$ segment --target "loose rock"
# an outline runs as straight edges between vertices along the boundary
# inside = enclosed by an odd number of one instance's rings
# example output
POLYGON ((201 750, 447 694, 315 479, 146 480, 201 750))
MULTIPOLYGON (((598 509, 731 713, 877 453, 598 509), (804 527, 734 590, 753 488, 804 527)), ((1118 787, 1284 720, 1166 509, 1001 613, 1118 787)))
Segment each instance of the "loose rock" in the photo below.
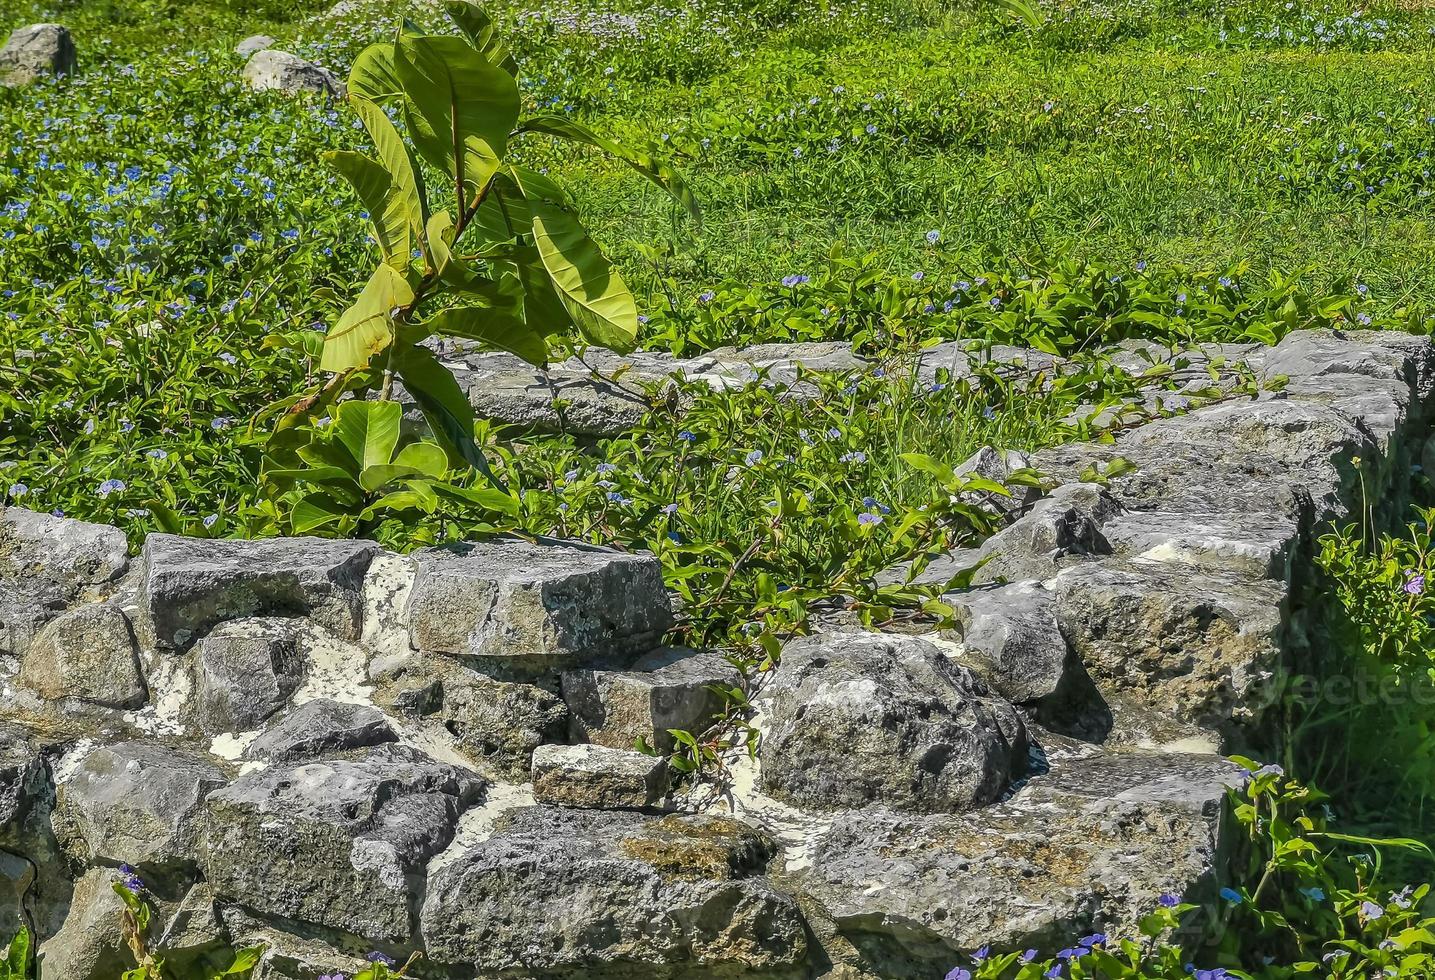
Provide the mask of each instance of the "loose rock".
POLYGON ((668 765, 665 758, 595 745, 558 746, 545 744, 534 751, 532 774, 534 796, 541 803, 593 809, 647 809, 659 806, 668 787, 668 765))
POLYGON ((572 715, 572 738, 618 749, 632 749, 640 739, 661 752, 670 752, 675 745, 669 730, 703 732, 723 710, 724 700, 710 688, 714 685, 735 685, 739 679, 736 669, 717 653, 666 647, 636 661, 630 670, 577 670, 564 672, 562 680, 563 696, 572 715))
POLYGON ((127 616, 108 604, 91 604, 63 613, 47 624, 36 636, 23 660, 18 682, 48 700, 73 699, 111 708, 133 708, 146 702, 148 693, 137 659, 136 641, 127 616))
POLYGON ((70 32, 60 24, 43 23, 20 28, 13 32, 0 52, 0 84, 13 87, 29 84, 48 77, 73 74, 77 69, 77 54, 70 32))
POLYGON ((397 735, 382 711, 371 706, 342 703, 327 699, 315 699, 295 709, 252 742, 245 751, 244 756, 251 759, 282 760, 318 756, 328 753, 372 746, 397 741, 397 735))
POLYGON ((255 90, 273 90, 288 93, 319 93, 335 98, 343 98, 347 88, 336 76, 324 68, 290 53, 266 48, 255 52, 249 59, 242 72, 242 78, 255 90))
POLYGON ((250 730, 281 709, 302 682, 305 666, 300 647, 302 632, 297 620, 262 618, 231 621, 216 628, 200 643, 196 653, 197 701, 195 718, 201 730, 210 735, 250 730))

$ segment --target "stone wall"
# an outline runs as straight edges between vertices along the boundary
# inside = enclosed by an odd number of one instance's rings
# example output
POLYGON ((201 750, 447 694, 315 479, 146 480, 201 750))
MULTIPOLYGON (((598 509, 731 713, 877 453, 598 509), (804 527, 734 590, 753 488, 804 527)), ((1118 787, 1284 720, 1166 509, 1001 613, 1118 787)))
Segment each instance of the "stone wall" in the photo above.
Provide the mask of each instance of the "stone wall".
MULTIPOLYGON (((1274 675, 1299 652, 1299 601, 1313 533, 1370 502, 1385 518, 1398 517, 1425 438, 1435 379, 1435 351, 1424 338, 1310 331, 1270 348, 1207 349, 1290 379, 1283 390, 1148 423, 1109 445, 1074 445, 1038 453, 1032 463, 1059 483, 983 546, 977 585, 951 596, 960 628, 930 637, 833 631, 793 640, 756 702, 764 738, 758 759, 733 758, 729 794, 671 785, 665 766, 630 749, 638 737, 664 748, 671 728, 701 728, 716 706, 707 686, 733 676, 719 654, 660 646, 673 617, 655 559, 556 542, 503 541, 393 555, 368 542, 195 540, 154 533, 132 559, 118 529, 13 509, 0 513, 0 934, 23 922, 40 932, 47 976, 109 980, 121 959, 112 881, 125 864, 144 881, 176 959, 202 959, 223 943, 267 943, 262 976, 307 977, 357 966, 368 951, 426 951, 422 975, 440 977, 930 977, 982 944, 1024 948, 1096 930, 1123 933, 1166 892, 1199 898, 1221 875, 1223 791, 1238 773, 1218 752, 1259 735, 1274 675), (1104 482, 1080 482, 1121 456, 1135 468, 1104 482)), ((830 348, 825 367, 852 363, 851 352, 830 348)))

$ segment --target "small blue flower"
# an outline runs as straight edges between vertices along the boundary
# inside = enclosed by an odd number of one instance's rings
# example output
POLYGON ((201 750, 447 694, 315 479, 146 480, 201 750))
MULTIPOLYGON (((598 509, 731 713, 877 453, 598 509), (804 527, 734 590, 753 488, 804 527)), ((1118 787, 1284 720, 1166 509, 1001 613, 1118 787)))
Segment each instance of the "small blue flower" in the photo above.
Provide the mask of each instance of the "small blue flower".
POLYGON ((378 951, 372 951, 366 956, 366 960, 371 963, 382 964, 386 966, 392 966, 396 965, 396 960, 378 951))
POLYGON ((973 961, 977 963, 981 963, 990 957, 991 949, 990 945, 984 945, 977 950, 972 956, 973 961))
POLYGON ((1159 897, 1158 902, 1162 907, 1169 908, 1173 908, 1180 904, 1180 897, 1167 893, 1159 897))
POLYGON ((122 480, 112 478, 106 480, 100 484, 96 490, 96 494, 102 498, 106 497, 112 493, 124 491, 126 488, 126 484, 122 480))
POLYGON ((784 287, 791 288, 809 283, 811 278, 806 275, 790 275, 783 278, 781 282, 784 287))
POLYGON ((1237 905, 1243 903, 1243 897, 1236 891, 1228 887, 1223 887, 1219 893, 1221 899, 1232 905, 1237 905))
POLYGON ((1362 917, 1368 920, 1376 920, 1384 917, 1386 911, 1380 906, 1370 901, 1366 901, 1362 903, 1360 910, 1362 917))
POLYGON ((959 967, 955 967, 945 976, 944 980, 971 980, 972 975, 969 970, 959 967))
POLYGON ((715 297, 715 292, 711 290, 708 290, 701 293, 698 297, 698 301, 703 304, 710 303, 715 297))
POLYGON ((1297 889, 1300 893, 1312 901, 1321 902, 1325 900, 1325 893, 1321 888, 1317 887, 1310 887, 1297 889))
POLYGON ((697 438, 695 434, 687 430, 683 430, 678 433, 677 438, 682 441, 690 443, 695 442, 697 438))
POLYGON ((14 498, 24 497, 29 491, 28 486, 23 483, 16 482, 9 487, 9 495, 14 498))
POLYGON ((929 245, 934 245, 938 243, 941 237, 941 234, 939 230, 931 230, 926 233, 925 238, 929 245))
POLYGON ((745 458, 746 465, 751 466, 755 465, 764 458, 764 454, 762 450, 754 449, 747 454, 745 458))
POLYGON ((858 524, 862 526, 875 526, 883 523, 884 519, 883 515, 865 512, 857 516, 858 524))

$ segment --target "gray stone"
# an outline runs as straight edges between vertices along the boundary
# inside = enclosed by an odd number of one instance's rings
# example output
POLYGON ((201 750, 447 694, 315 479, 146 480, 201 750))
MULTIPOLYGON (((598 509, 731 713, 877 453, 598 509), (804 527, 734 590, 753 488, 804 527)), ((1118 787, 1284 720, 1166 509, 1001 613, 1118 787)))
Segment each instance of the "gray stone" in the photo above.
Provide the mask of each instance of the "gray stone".
POLYGON ((1068 645, 1058 626, 1054 595, 1038 582, 1021 582, 1002 586, 985 586, 943 596, 943 600, 953 607, 957 624, 955 635, 968 655, 975 659, 984 678, 1002 696, 1015 703, 1033 702, 1053 695, 1060 689, 1068 667, 1068 645))
POLYGON ((119 875, 112 869, 92 868, 83 875, 75 885, 71 907, 60 931, 39 944, 37 958, 42 975, 46 977, 62 977, 66 980, 113 980, 135 964, 125 945, 122 931, 118 926, 125 905, 111 887, 119 875))
POLYGON ((201 757, 155 744, 139 742, 124 742, 88 751, 70 776, 57 786, 56 829, 67 849, 87 864, 129 864, 144 873, 168 874, 193 868, 196 857, 197 820, 206 794, 228 783, 221 769, 201 757))
POLYGON ((0 655, 24 656, 43 626, 66 608, 64 593, 56 586, 50 583, 30 581, 10 583, 0 578, 0 655))
POLYGON ((41 934, 48 935, 58 928, 70 906, 71 879, 65 858, 54 836, 51 822, 55 793, 47 757, 53 748, 20 725, 0 720, 0 849, 19 857, 36 868, 27 906, 33 923, 41 934))
POLYGON ((166 917, 157 945, 165 950, 165 961, 172 967, 198 973, 197 965, 203 963, 211 969, 210 975, 218 974, 229 965, 229 937, 212 889, 207 882, 198 882, 188 889, 173 912, 166 917))
POLYGON ((148 693, 137 658, 137 645, 128 619, 119 609, 107 604, 90 604, 62 613, 40 630, 24 656, 17 682, 49 700, 73 699, 112 708, 133 708, 145 703, 148 693))
POLYGON ((962 954, 988 944, 998 949, 1055 948, 1093 930, 1131 938, 1141 917, 1149 913, 1163 893, 1197 901, 1212 891, 1223 861, 1220 834, 1225 789, 1236 780, 1236 767, 1215 756, 1134 754, 1075 760, 1052 774, 1035 778, 1010 800, 969 814, 916 817, 870 808, 843 814, 815 846, 810 867, 798 885, 865 954, 866 975, 900 978, 937 976, 962 954))
POLYGON ((271 48, 276 43, 274 38, 267 35, 252 35, 243 39, 236 45, 235 52, 238 56, 247 59, 258 52, 271 48))
POLYGON ((956 665, 931 643, 915 637, 854 633, 805 636, 785 644, 781 666, 757 700, 765 716, 760 752, 763 788, 771 795, 804 807, 826 810, 881 802, 902 810, 941 812, 964 810, 994 802, 1024 768, 1027 755, 1026 731, 1010 704, 992 694, 969 669, 956 665))
POLYGON ((737 820, 712 817, 645 817, 640 814, 533 807, 505 814, 490 837, 432 875, 421 921, 430 959, 485 976, 516 975, 610 980, 638 976, 663 980, 760 976, 777 980, 807 975, 807 938, 802 915, 793 900, 760 876, 775 847, 769 838, 737 820))
POLYGON ((29 511, 18 507, 0 508, 0 580, 28 580, 53 584, 70 602, 94 589, 118 580, 129 567, 126 538, 120 530, 114 527, 29 511))
POLYGON ((208 796, 200 856, 204 874, 221 901, 240 905, 264 914, 348 932, 371 941, 407 942, 412 938, 418 897, 422 895, 425 863, 451 842, 458 815, 478 798, 484 782, 467 770, 436 762, 414 749, 383 744, 357 758, 276 765, 240 776, 231 786, 208 796))
POLYGON ((1065 569, 1054 581, 1058 620, 1065 635, 1102 694, 1154 707, 1182 724, 1229 733, 1257 721, 1275 692, 1266 686, 1279 662, 1284 632, 1286 587, 1280 582, 1198 572, 1178 565, 1132 564, 1123 568, 1092 564, 1065 569))
POLYGON ((971 577, 975 584, 1051 578, 1070 556, 1080 557, 1110 553, 1110 546, 1100 531, 1104 523, 1120 512, 1120 504, 1099 486, 1087 482, 1062 485, 1034 504, 1028 513, 984 542, 978 552, 984 563, 971 577))
POLYGON ((499 681, 469 672, 452 674, 444 681, 443 705, 434 715, 457 740, 460 748, 501 775, 518 780, 526 779, 532 763, 532 752, 542 744, 565 741, 568 728, 568 711, 561 698, 539 686, 517 682, 499 681))
POLYGON ((280 721, 272 725, 248 746, 243 755, 248 759, 281 760, 310 757, 397 741, 397 735, 383 712, 372 706, 343 703, 327 699, 316 699, 294 709, 280 721))
POLYGON ((632 749, 640 739, 661 752, 670 752, 675 745, 669 730, 703 732, 725 708, 723 698, 709 688, 714 685, 736 685, 740 679, 737 670, 719 653, 666 647, 637 660, 629 671, 583 669, 564 672, 562 679, 563 696, 571 713, 572 739, 620 749, 632 749))
POLYGON ((1020 483, 1009 483, 1017 472, 1030 469, 1030 458, 1024 453, 1013 450, 1001 451, 985 445, 953 469, 956 476, 968 479, 980 478, 1006 486, 1010 496, 1004 496, 988 491, 969 491, 959 495, 965 501, 1001 513, 1024 510, 1041 497, 1041 488, 1020 483))
POLYGON ((657 558, 573 544, 533 543, 516 539, 430 549, 416 553, 417 570, 408 608, 411 642, 420 650, 481 657, 557 657, 587 660, 645 652, 653 647, 674 621, 657 558))
POLYGON ((31 929, 31 925, 26 907, 27 896, 36 881, 36 867, 27 859, 0 849, 0 944, 17 934, 21 928, 31 929))
POLYGON ((184 648, 219 623, 233 619, 267 615, 307 617, 345 640, 357 640, 362 620, 362 585, 365 571, 378 550, 374 543, 299 537, 253 540, 194 539, 152 532, 144 544, 145 572, 143 602, 159 648, 184 648))
POLYGON ((1112 519, 1102 527, 1102 533, 1115 554, 1139 564, 1165 564, 1186 565, 1199 569, 1283 580, 1290 580, 1293 551, 1302 531, 1295 518, 1259 512, 1252 513, 1232 512, 1215 514, 1131 511, 1112 519))
POLYGON ((196 652, 196 683, 195 720, 201 730, 210 735, 251 730, 283 707, 302 681, 306 666, 301 648, 302 625, 296 620, 261 618, 236 620, 219 625, 200 642, 196 652))
POLYGON ((242 78, 254 90, 273 90, 291 94, 304 92, 323 94, 333 98, 343 98, 347 88, 334 74, 321 66, 287 52, 266 48, 252 53, 243 70, 242 78))
POLYGON ((0 52, 0 84, 11 86, 26 85, 52 76, 73 74, 77 69, 76 49, 69 31, 59 24, 42 23, 20 28, 13 32, 0 52))
POLYGON ((544 745, 533 752, 532 777, 534 795, 539 803, 594 809, 648 809, 660 806, 668 786, 668 765, 666 759, 637 752, 594 745, 544 745))

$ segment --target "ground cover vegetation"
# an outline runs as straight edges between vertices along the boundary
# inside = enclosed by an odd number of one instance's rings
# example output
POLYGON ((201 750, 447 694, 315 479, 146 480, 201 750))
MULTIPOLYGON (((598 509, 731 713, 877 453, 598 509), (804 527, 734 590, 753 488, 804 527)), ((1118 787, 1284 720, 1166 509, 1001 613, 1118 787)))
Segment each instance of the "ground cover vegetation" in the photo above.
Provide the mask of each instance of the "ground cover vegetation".
MULTIPOLYGON (((555 534, 657 553, 686 610, 680 640, 725 645, 756 674, 834 597, 868 621, 943 615, 938 588, 878 583, 876 573, 896 562, 980 541, 998 520, 980 501, 1002 491, 949 469, 983 444, 1022 449, 1104 434, 1081 420, 1142 383, 1092 351, 1137 336, 1180 347, 1203 341, 1272 342, 1295 328, 1354 325, 1428 332, 1435 309, 1429 260, 1434 14, 1418 5, 1114 2, 987 5, 885 2, 489 5, 493 24, 467 24, 499 99, 471 123, 484 148, 445 145, 419 97, 398 117, 413 154, 395 148, 384 112, 243 90, 233 43, 259 31, 344 73, 410 16, 409 36, 459 36, 439 3, 248 3, 190 0, 50 4, 0 0, 0 24, 62 19, 81 41, 81 75, 0 96, 0 489, 10 503, 118 524, 136 537, 159 527, 201 535, 366 534, 400 549, 500 531, 555 534), (719 392, 689 386, 681 415, 660 398, 635 432, 597 444, 565 435, 537 437, 464 421, 420 340, 424 325, 544 361, 596 343, 690 353, 772 341, 850 340, 875 361, 871 371, 719 392), (1073 371, 1023 384, 988 370, 969 380, 912 372, 920 346, 945 338, 1016 344, 1076 358, 1073 371), (341 393, 387 391, 396 376, 421 402, 435 441, 399 439, 395 406, 337 401, 341 393), (432 194, 418 220, 379 207, 404 160, 432 194), (595 268, 624 288, 586 311, 562 283, 595 268), (505 195, 527 206, 519 228, 480 213, 505 195), (506 139, 519 118, 544 120, 534 132, 577 138, 506 139), (388 292, 364 311, 365 279, 388 292)), ((1085 936, 1063 951, 982 952, 952 978, 1429 976, 1434 940, 1422 877, 1429 710, 1399 715, 1400 765, 1366 766, 1355 751, 1380 719, 1344 715, 1305 713, 1281 767, 1255 764, 1232 809, 1245 838, 1236 880, 1210 908, 1165 898, 1138 944, 1085 936), (1290 771, 1340 791, 1345 823, 1290 771), (1378 820, 1365 801, 1396 799, 1378 820)), ((1332 671, 1428 680, 1427 519, 1403 539, 1357 527, 1327 540, 1320 565, 1331 578, 1332 671)), ((732 723, 685 740, 675 766, 702 770, 754 732, 732 723)), ((166 976, 162 952, 143 947, 144 882, 124 881, 139 978, 166 976)), ((30 957, 22 936, 0 969, 23 977, 30 957)), ((363 85, 356 90, 381 107, 394 91, 363 85)))

